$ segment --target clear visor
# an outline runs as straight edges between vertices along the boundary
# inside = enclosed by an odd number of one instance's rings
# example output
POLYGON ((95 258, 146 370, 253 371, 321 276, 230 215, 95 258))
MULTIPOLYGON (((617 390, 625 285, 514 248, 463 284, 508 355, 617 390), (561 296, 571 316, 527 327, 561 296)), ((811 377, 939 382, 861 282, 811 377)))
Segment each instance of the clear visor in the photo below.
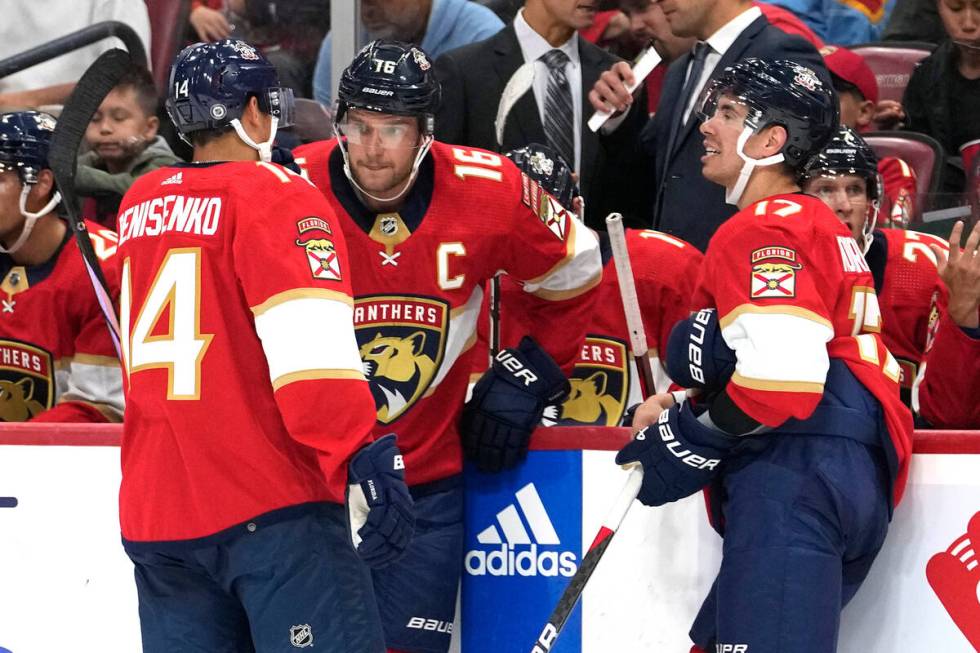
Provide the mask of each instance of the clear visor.
POLYGON ((295 120, 295 112, 294 93, 292 88, 284 87, 271 87, 266 90, 265 100, 267 105, 267 110, 269 114, 278 118, 278 128, 288 127, 294 124, 295 120))
POLYGON ((762 112, 744 99, 732 93, 730 89, 720 85, 715 81, 706 86, 695 105, 694 109, 702 122, 706 122, 716 117, 739 126, 749 126, 755 131, 759 126, 759 119, 762 112))
POLYGON ((338 132, 348 143, 361 146, 373 146, 388 149, 396 149, 415 148, 420 145, 419 132, 416 121, 370 123, 348 113, 337 125, 338 132))

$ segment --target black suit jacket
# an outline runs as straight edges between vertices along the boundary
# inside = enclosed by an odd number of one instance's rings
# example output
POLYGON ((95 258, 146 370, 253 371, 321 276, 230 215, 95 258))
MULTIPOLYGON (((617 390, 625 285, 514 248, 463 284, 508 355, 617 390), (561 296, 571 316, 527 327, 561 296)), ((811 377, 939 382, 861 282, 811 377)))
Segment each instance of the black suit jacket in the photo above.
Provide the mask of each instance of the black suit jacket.
MULTIPOLYGON (((700 158, 704 155, 703 138, 698 129, 701 123, 693 111, 687 124, 679 127, 673 154, 668 159, 666 151, 671 125, 678 107, 675 99, 681 94, 690 58, 690 52, 672 63, 665 77, 660 106, 654 117, 644 127, 641 136, 641 148, 654 162, 654 228, 684 239, 704 252, 711 237, 721 223, 736 212, 736 207, 726 204, 724 188, 703 178, 700 158)), ((821 56, 811 44, 800 37, 788 34, 769 24, 765 17, 759 17, 740 34, 712 71, 711 79, 720 75, 725 68, 741 60, 753 57, 769 61, 787 59, 811 68, 829 85, 829 76, 821 56)))
MULTIPOLYGON (((442 101, 436 116, 436 137, 439 141, 503 152, 535 142, 547 144, 533 90, 529 90, 515 103, 507 119, 502 146, 497 145, 494 124, 500 98, 508 81, 524 60, 513 24, 509 24, 490 39, 453 50, 440 56, 434 63, 435 74, 442 86, 442 101)), ((585 124, 592 111, 586 96, 602 73, 619 59, 577 36, 582 70, 582 97, 583 117, 581 129, 580 188, 586 200, 586 222, 590 227, 605 230, 604 217, 612 209, 622 212, 628 223, 640 224, 641 204, 636 194, 627 192, 629 184, 618 170, 610 170, 610 153, 626 145, 631 150, 646 119, 645 115, 635 117, 618 129, 614 138, 601 140, 585 124)), ((642 175, 634 168, 631 173, 642 179, 642 175)))

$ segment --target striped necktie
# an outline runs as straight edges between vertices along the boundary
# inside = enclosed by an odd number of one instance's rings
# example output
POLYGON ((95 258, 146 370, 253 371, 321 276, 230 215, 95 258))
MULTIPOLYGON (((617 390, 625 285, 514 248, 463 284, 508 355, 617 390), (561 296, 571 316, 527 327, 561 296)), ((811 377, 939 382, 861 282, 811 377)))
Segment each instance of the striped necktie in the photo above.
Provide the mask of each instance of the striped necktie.
POLYGON ((563 156, 570 167, 575 168, 576 163, 574 145, 573 114, 571 90, 564 70, 569 61, 568 56, 560 50, 552 49, 540 58, 549 69, 549 73, 544 111, 545 112, 544 129, 549 145, 555 149, 563 156))

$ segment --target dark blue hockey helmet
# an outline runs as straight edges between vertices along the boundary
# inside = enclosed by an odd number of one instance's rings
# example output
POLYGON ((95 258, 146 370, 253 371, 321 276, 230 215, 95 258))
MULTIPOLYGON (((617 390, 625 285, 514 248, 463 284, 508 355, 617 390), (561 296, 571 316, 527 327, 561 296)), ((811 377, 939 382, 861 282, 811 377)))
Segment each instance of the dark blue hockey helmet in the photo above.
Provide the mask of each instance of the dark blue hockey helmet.
POLYGON ((212 43, 198 43, 187 47, 178 54, 171 69, 166 107, 168 114, 182 137, 196 131, 222 128, 231 124, 233 120, 240 119, 249 99, 254 96, 258 99, 260 109, 278 119, 278 128, 293 124, 293 90, 281 86, 276 69, 255 47, 241 40, 228 39, 212 43))
POLYGON ((817 76, 810 68, 787 60, 765 61, 755 58, 749 58, 725 69, 721 75, 706 85, 698 104, 700 114, 705 121, 713 116, 719 99, 724 96, 732 97, 748 109, 746 124, 756 132, 773 125, 781 125, 786 131, 789 137, 781 152, 786 163, 794 170, 801 171, 812 156, 816 155, 831 139, 839 127, 839 101, 831 85, 817 76))
POLYGON ((422 50, 410 44, 389 40, 375 40, 364 47, 344 71, 339 83, 335 121, 340 124, 348 110, 355 108, 389 114, 419 117, 422 134, 431 135, 434 130, 434 115, 439 103, 441 93, 439 82, 435 79, 430 61, 422 50))
POLYGON ((48 158, 50 143, 56 124, 55 118, 46 113, 34 111, 17 111, 0 115, 0 171, 12 170, 17 172, 22 183, 36 183, 37 175, 41 170, 49 167, 48 158))
POLYGON ((581 194, 573 179, 573 171, 561 155, 550 146, 536 143, 532 143, 526 146, 506 152, 505 156, 514 162, 527 176, 536 181, 564 207, 569 211, 573 211, 573 198, 581 194))

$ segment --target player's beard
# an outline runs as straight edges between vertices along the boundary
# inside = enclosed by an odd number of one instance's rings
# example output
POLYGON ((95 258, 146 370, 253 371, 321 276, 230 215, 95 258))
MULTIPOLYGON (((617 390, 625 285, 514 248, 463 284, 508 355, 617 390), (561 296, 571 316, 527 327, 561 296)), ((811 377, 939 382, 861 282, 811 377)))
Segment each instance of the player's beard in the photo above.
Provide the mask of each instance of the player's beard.
POLYGON ((411 161, 401 167, 396 164, 388 165, 372 170, 367 166, 374 166, 378 164, 368 161, 362 160, 354 163, 353 170, 357 183, 366 191, 378 197, 383 198, 394 196, 403 189, 408 180, 412 170, 411 161))

